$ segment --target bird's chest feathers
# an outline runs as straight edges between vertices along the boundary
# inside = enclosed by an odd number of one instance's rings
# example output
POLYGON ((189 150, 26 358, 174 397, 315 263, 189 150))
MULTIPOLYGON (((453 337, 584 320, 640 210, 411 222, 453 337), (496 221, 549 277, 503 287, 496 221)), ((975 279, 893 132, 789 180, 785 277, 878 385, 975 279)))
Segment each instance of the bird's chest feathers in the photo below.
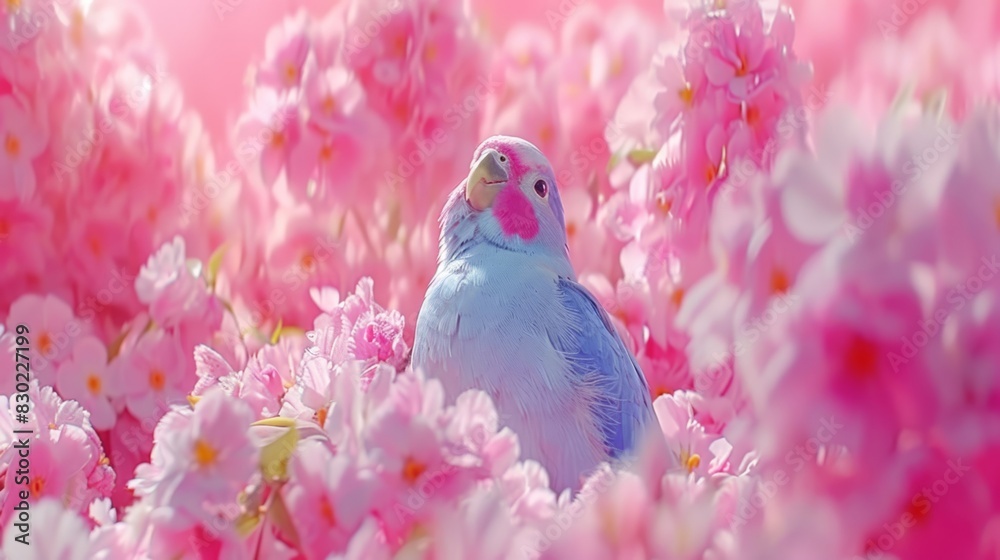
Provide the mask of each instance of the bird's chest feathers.
POLYGON ((518 398, 559 390, 565 376, 566 364, 564 357, 553 345, 550 338, 553 329, 566 324, 565 310, 559 305, 556 273, 530 257, 515 254, 494 256, 489 263, 475 257, 447 264, 438 274, 431 294, 437 301, 440 340, 447 341, 437 350, 440 366, 458 391, 472 386, 497 395, 514 392, 518 398))

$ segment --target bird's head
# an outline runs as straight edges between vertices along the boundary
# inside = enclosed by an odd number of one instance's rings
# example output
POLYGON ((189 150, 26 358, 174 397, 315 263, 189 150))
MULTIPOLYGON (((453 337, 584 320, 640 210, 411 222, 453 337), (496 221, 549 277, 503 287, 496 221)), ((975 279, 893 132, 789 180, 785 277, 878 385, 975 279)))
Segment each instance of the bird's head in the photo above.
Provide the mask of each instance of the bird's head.
POLYGON ((566 253, 566 237, 564 216, 553 170, 548 160, 534 145, 520 138, 505 136, 494 136, 482 142, 473 155, 469 174, 453 192, 442 214, 442 248, 447 254, 450 244, 455 251, 469 242, 482 241, 506 250, 564 257, 566 253))

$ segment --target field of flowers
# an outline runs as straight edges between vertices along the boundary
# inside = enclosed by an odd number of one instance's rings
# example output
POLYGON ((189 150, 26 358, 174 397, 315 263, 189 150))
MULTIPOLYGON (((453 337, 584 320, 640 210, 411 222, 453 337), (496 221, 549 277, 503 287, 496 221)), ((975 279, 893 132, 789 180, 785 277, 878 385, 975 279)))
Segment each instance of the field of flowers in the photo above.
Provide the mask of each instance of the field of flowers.
MULTIPOLYGON (((349 0, 332 3, 321 15, 292 10, 266 33, 224 134, 213 133, 187 101, 142 7, 131 0, 7 0, 0 7, 0 559, 607 559, 1000 559, 1000 3, 980 0, 668 1, 652 13, 621 3, 596 7, 583 0, 549 1, 542 18, 490 32, 474 6, 455 0, 349 0), (416 315, 436 266, 440 211, 449 192, 466 176, 474 147, 494 133, 524 137, 548 155, 558 179, 576 273, 608 310, 647 377, 659 426, 629 461, 597 470, 578 494, 551 488, 543 466, 520 458, 517 434, 501 425, 490 397, 475 390, 448 401, 433 373, 408 367, 416 315)), ((217 13, 255 8, 238 0, 213 0, 217 13)))

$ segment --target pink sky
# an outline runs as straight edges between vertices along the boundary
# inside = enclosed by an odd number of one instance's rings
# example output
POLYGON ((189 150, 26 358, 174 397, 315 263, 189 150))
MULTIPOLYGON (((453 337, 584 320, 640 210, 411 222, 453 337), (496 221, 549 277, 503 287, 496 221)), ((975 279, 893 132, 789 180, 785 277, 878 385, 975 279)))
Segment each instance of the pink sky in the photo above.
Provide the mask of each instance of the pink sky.
MULTIPOLYGON (((201 114, 213 135, 219 138, 223 135, 227 119, 234 117, 242 103, 242 82, 249 63, 263 55, 264 38, 268 29, 284 16, 304 7, 312 14, 321 15, 327 13, 336 0, 173 0, 141 0, 152 24, 156 39, 168 55, 168 71, 181 82, 189 105, 201 114), (215 3, 236 5, 220 19, 215 7, 215 3)), ((489 29, 500 34, 515 21, 534 21, 545 25, 547 11, 569 10, 585 0, 473 0, 473 10, 483 15, 489 29)), ((635 3, 652 12, 662 9, 662 3, 654 0, 640 0, 635 3)), ((613 5, 616 0, 586 0, 605 6, 613 5)))

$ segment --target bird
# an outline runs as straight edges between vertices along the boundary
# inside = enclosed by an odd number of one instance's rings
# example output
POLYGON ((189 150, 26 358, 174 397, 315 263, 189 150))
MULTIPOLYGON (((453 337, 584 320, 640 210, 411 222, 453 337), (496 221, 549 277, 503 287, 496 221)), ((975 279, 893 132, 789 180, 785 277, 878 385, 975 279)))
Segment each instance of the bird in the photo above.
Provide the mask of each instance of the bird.
POLYGON ((500 424, 517 433, 522 459, 533 459, 545 467, 553 490, 577 489, 601 463, 620 464, 633 455, 645 430, 654 419, 648 386, 638 363, 598 300, 578 281, 569 256, 565 218, 552 166, 543 153, 527 140, 510 136, 493 136, 483 141, 474 152, 469 173, 451 192, 441 212, 438 263, 417 316, 411 366, 440 381, 449 400, 469 389, 483 390, 493 398, 500 424))

